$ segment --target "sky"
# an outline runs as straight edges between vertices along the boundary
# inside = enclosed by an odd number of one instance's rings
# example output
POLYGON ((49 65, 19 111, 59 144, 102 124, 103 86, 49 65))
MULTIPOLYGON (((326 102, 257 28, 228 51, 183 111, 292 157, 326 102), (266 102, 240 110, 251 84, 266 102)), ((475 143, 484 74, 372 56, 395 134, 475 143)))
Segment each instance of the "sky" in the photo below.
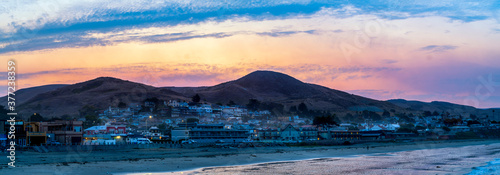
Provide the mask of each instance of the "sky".
MULTIPOLYGON (((427 101, 445 101, 483 108, 500 107, 500 1, 432 1, 418 0, 393 1, 315 1, 303 0, 271 1, 255 0, 192 1, 186 0, 158 1, 104 1, 88 0, 72 1, 54 0, 50 1, 8 1, 0 3, 0 59, 6 66, 8 60, 16 61, 17 89, 50 84, 71 84, 105 76, 109 76, 156 86, 209 86, 236 79, 257 70, 269 70, 285 73, 302 81, 380 100, 401 99, 427 101)), ((7 69, 0 70, 0 78, 7 84, 7 69)), ((7 86, 1 86, 0 96, 7 94, 7 86)))

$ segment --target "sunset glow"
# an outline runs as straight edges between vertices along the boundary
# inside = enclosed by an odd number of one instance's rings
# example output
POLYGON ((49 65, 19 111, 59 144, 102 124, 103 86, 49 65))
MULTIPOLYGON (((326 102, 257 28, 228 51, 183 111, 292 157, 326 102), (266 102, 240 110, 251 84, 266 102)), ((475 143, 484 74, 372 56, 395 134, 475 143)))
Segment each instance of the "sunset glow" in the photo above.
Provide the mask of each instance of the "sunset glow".
MULTIPOLYGON (((271 70, 281 72, 308 83, 312 83, 380 100, 402 98, 410 100, 433 101, 446 101, 483 108, 500 106, 500 10, 498 2, 460 3, 436 1, 404 3, 400 2, 344 3, 332 3, 301 1, 253 3, 239 2, 230 3, 173 1, 140 5, 128 1, 118 4, 95 1, 85 2, 53 1, 28 3, 23 5, 11 4, 0 5, 0 16, 0 61, 16 60, 19 74, 18 89, 50 84, 70 84, 105 76, 109 76, 156 86, 209 86, 236 79, 256 70, 271 70), (477 88, 485 85, 483 80, 489 81, 492 88, 477 88), (472 97, 478 99, 477 103, 468 103, 466 99, 472 97), (107 6, 105 11, 100 6, 107 6)), ((5 69, 0 77, 5 80, 7 75, 5 69)))

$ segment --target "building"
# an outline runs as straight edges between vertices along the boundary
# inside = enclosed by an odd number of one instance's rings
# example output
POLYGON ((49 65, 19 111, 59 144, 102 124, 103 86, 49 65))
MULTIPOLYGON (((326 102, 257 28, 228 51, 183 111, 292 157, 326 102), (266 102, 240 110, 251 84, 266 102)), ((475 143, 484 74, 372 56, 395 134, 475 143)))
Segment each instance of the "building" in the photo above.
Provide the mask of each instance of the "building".
POLYGON ((467 126, 452 126, 454 127, 450 127, 450 130, 453 132, 465 132, 470 131, 470 128, 467 126))
MULTIPOLYGON (((26 138, 26 131, 24 128, 24 121, 22 120, 17 120, 12 124, 14 124, 15 132, 15 139, 16 145, 22 146, 26 146, 27 145, 26 138)), ((11 126, 11 122, 10 122, 6 120, 1 120, 0 123, 0 137, 1 145, 9 145, 9 143, 7 143, 8 139, 8 134, 10 130, 11 126)))
POLYGON ((291 141, 308 140, 312 139, 317 140, 318 138, 318 131, 316 128, 308 127, 301 127, 297 128, 290 124, 288 124, 283 128, 273 129, 269 129, 255 130, 254 133, 253 137, 256 139, 263 140, 268 140, 287 141, 291 141))
POLYGON ((280 140, 281 135, 280 134, 280 130, 276 129, 262 129, 260 130, 254 130, 254 139, 263 140, 280 140))
POLYGON ((177 125, 179 126, 171 131, 171 137, 172 141, 190 140, 188 139, 194 140, 198 142, 215 142, 219 140, 229 143, 234 143, 243 141, 249 137, 249 130, 231 129, 225 129, 223 124, 208 124, 186 123, 182 123, 177 125))
POLYGON ((400 128, 400 125, 398 124, 373 124, 363 123, 357 128, 361 131, 378 131, 382 130, 389 131, 395 131, 400 128))
POLYGON ((54 140, 55 140, 63 144, 81 144, 83 136, 83 122, 81 121, 66 121, 56 120, 58 121, 46 122, 41 122, 40 125, 40 132, 44 132, 47 134, 53 134, 54 136, 54 140))
POLYGON ((27 145, 39 145, 47 143, 47 133, 41 131, 41 126, 40 128, 41 123, 39 122, 24 122, 24 128, 26 132, 27 145))
POLYGON ((189 107, 188 103, 186 102, 182 102, 175 100, 169 100, 168 104, 167 105, 167 106, 174 107, 189 107))
POLYGON ((361 133, 357 130, 330 130, 326 131, 320 131, 319 134, 320 139, 330 140, 343 141, 355 140, 359 140, 363 137, 361 137, 361 133))
POLYGON ((248 114, 247 109, 243 108, 235 107, 226 107, 222 109, 222 113, 235 116, 240 116, 248 114))
POLYGON ((154 126, 150 127, 148 132, 144 133, 144 136, 150 140, 154 141, 154 140, 158 141, 159 140, 166 139, 162 134, 159 128, 154 126))
POLYGON ((291 125, 292 124, 288 124, 280 133, 280 136, 281 140, 288 141, 295 141, 300 140, 300 135, 296 128, 291 125))
POLYGON ((101 139, 108 140, 113 139, 117 137, 125 137, 127 136, 126 127, 125 125, 116 125, 104 124, 106 125, 98 126, 93 126, 84 130, 84 135, 83 135, 85 140, 92 140, 101 139))

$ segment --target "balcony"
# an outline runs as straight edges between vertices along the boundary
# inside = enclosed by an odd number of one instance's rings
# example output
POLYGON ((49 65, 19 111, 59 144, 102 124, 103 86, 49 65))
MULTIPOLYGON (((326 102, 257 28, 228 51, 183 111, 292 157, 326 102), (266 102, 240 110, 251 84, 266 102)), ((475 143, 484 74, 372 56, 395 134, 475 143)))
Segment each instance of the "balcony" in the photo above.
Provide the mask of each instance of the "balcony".
POLYGON ((46 133, 44 132, 27 132, 27 136, 46 136, 46 133))

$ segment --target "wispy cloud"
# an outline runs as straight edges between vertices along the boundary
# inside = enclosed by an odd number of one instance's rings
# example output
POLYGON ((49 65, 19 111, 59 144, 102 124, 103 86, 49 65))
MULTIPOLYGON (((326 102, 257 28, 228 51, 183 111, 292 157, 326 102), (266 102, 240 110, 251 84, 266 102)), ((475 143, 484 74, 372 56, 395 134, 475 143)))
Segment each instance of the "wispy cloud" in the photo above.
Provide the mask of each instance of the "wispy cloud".
MULTIPOLYGON (((345 18, 357 15, 374 15, 386 19, 401 19, 433 15, 442 16, 454 20, 461 20, 465 22, 470 22, 495 18, 495 7, 500 6, 493 1, 484 1, 480 3, 462 2, 439 3, 431 1, 400 2, 390 1, 350 2, 341 3, 333 2, 302 0, 280 1, 240 1, 236 0, 192 1, 167 1, 163 2, 135 1, 106 2, 90 1, 61 1, 57 0, 48 2, 36 1, 21 4, 12 2, 8 2, 0 4, 0 18, 3 22, 0 26, 0 54, 15 51, 29 51, 65 47, 82 47, 114 44, 110 41, 87 37, 87 33, 105 33, 152 27, 162 27, 166 28, 181 25, 192 25, 210 21, 219 22, 243 17, 247 20, 255 20, 259 21, 272 19, 309 18, 314 15, 325 15, 337 18, 345 18)), ((154 37, 158 34, 150 34, 149 41, 155 42, 167 42, 202 37, 223 37, 232 35, 224 32, 213 32, 204 34, 198 33, 192 36, 162 39, 155 40, 154 37)), ((276 37, 292 35, 300 31, 277 31, 255 32, 261 35, 276 37)), ((301 31, 305 33, 313 34, 315 29, 301 31)), ((346 32, 342 29, 334 29, 335 33, 346 32)), ((113 42, 130 42, 130 40, 119 40, 113 42)))
POLYGON ((310 30, 306 31, 280 31, 266 32, 256 33, 259 35, 275 37, 280 37, 287 36, 300 33, 313 34, 317 31, 314 30, 310 30))
POLYGON ((457 47, 458 49, 458 46, 448 45, 430 45, 423 47, 418 50, 432 52, 434 53, 443 52, 456 49, 457 47))

